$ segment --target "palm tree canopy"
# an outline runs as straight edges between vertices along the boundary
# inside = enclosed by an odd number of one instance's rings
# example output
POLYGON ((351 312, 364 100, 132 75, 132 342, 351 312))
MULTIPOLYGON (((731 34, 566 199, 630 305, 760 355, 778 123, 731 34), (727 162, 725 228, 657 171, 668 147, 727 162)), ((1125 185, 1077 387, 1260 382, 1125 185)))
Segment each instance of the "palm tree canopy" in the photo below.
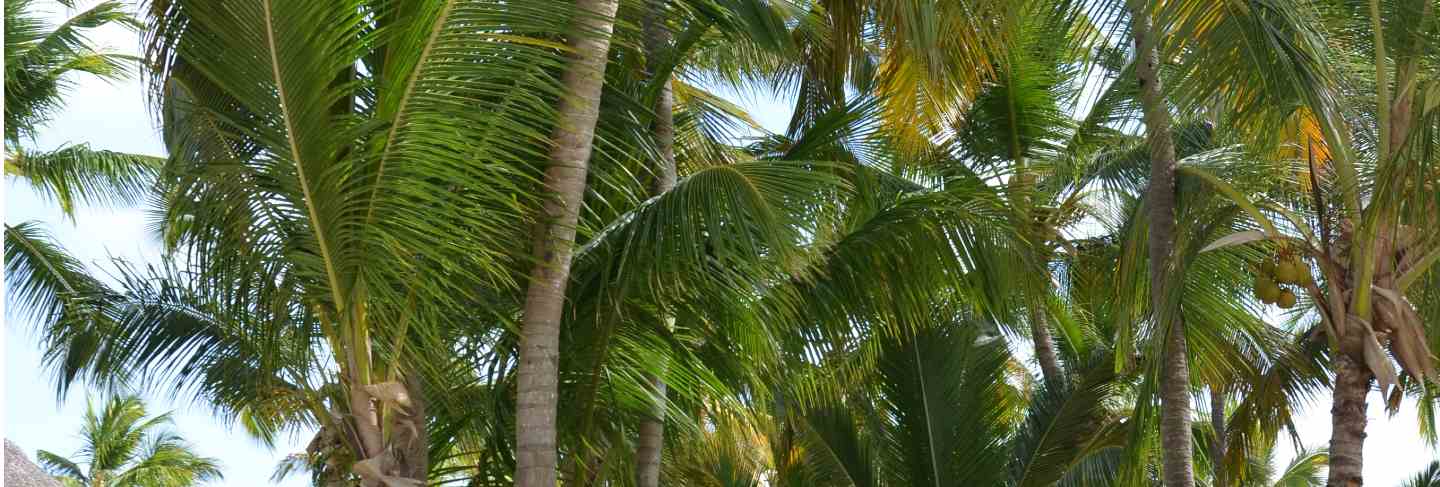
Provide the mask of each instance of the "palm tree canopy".
POLYGON ((97 412, 94 403, 88 407, 80 430, 81 448, 73 455, 68 457, 42 450, 36 454, 45 469, 68 485, 99 487, 189 487, 222 478, 218 460, 197 455, 184 439, 169 429, 172 423, 169 414, 150 416, 141 400, 134 396, 117 396, 107 401, 97 412))

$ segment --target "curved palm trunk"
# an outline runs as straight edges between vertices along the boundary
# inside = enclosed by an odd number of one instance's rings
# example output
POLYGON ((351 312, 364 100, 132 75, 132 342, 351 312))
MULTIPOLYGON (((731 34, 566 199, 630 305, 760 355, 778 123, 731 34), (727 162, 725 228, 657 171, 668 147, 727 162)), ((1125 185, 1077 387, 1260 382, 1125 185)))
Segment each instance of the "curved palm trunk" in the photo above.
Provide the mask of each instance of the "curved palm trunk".
POLYGON ((555 487, 557 478, 556 419, 558 404, 558 354, 560 323, 574 248, 575 230, 583 197, 599 108, 610 42, 618 0, 577 0, 575 35, 570 40, 574 53, 564 72, 557 124, 552 136, 551 163, 544 176, 545 187, 551 193, 543 205, 541 218, 536 230, 533 254, 536 262, 530 274, 523 316, 517 373, 516 467, 515 482, 516 487, 555 487))
POLYGON ((1175 224, 1175 173, 1177 164, 1171 130, 1171 119, 1165 102, 1159 71, 1157 36, 1152 33, 1144 2, 1132 0, 1128 3, 1133 19, 1132 25, 1137 51, 1136 74, 1139 84, 1148 144, 1151 152, 1150 180, 1148 189, 1149 225, 1148 245, 1152 312, 1162 324, 1169 321, 1160 380, 1160 427, 1164 486, 1169 487, 1193 487, 1194 481, 1190 420, 1188 355, 1183 318, 1177 310, 1170 309, 1166 281, 1173 251, 1175 224))
MULTIPOLYGON (((650 416, 644 419, 639 427, 637 445, 636 475, 638 487, 658 487, 664 440, 664 415, 667 386, 661 377, 650 375, 649 379, 653 387, 655 403, 650 416)), ((673 94, 667 80, 651 80, 660 84, 654 108, 653 133, 658 154, 652 193, 658 196, 670 190, 677 184, 677 171, 674 150, 673 94)), ((646 4, 647 10, 644 23, 645 45, 648 68, 651 74, 659 72, 663 60, 662 56, 670 46, 671 36, 664 24, 664 0, 649 0, 646 4)))

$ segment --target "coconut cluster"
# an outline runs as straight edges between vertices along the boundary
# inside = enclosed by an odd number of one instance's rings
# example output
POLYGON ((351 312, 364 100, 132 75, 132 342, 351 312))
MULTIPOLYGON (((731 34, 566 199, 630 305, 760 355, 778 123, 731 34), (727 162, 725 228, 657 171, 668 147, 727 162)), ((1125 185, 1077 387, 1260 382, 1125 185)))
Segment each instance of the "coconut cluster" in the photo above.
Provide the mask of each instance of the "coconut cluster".
POLYGON ((1302 287, 1312 283, 1313 279, 1309 268, 1298 255, 1282 251, 1282 252, 1260 263, 1257 267, 1254 287, 1255 295, 1262 303, 1275 305, 1283 309, 1290 309, 1296 304, 1297 298, 1296 294, 1302 287))

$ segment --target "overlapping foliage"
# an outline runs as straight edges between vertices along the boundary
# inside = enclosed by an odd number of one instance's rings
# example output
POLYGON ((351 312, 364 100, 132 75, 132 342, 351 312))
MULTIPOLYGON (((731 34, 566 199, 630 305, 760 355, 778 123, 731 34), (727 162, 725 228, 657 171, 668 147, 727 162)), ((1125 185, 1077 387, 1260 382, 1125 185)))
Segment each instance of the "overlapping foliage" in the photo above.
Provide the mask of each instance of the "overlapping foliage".
MULTIPOLYGON (((1351 299, 1348 255, 1330 255, 1337 243, 1396 254, 1378 262, 1386 339, 1361 353, 1383 385, 1422 398, 1422 427, 1434 437, 1434 396, 1426 377, 1436 343, 1433 238, 1390 230, 1424 225, 1433 215, 1432 25, 1397 23, 1390 35, 1412 40, 1397 86, 1414 111, 1401 144, 1376 152, 1369 107, 1351 101, 1369 88, 1347 66, 1363 64, 1363 26, 1344 23, 1345 1, 1168 2, 1145 13, 1161 34, 1178 167, 1175 255, 1147 256, 1146 147, 1123 2, 673 0, 658 3, 673 41, 657 62, 637 27, 653 2, 624 2, 614 34, 563 318, 558 389, 560 478, 567 485, 627 485, 634 480, 636 426, 654 413, 654 379, 666 383, 663 478, 672 485, 1152 485, 1160 481, 1159 389, 1168 312, 1185 318, 1190 390, 1214 390, 1213 425, 1195 426, 1197 477, 1226 485, 1315 485, 1326 453, 1309 449, 1278 474, 1269 466, 1301 403, 1327 387, 1338 348, 1337 305, 1351 299), (1251 292, 1261 260, 1304 247, 1320 272, 1284 328, 1251 292), (658 81, 674 89, 678 186, 651 195, 656 143, 651 125, 658 81), (720 91, 775 92, 795 103, 784 133, 768 133, 720 91), (1170 312, 1152 309, 1151 278, 1166 279, 1170 312), (1149 276, 1147 261, 1173 261, 1171 275, 1149 276), (1386 376, 1392 355, 1407 377, 1386 376)), ((131 202, 142 186, 152 198, 154 232, 169 253, 154 266, 121 265, 110 279, 94 278, 33 224, 7 226, 6 275, 17 304, 44 326, 47 357, 62 386, 156 387, 197 398, 263 441, 287 431, 315 432, 313 442, 282 465, 276 476, 306 471, 318 486, 368 482, 507 485, 514 471, 516 366, 531 234, 547 191, 542 182, 565 62, 575 14, 571 2, 478 0, 309 2, 164 0, 147 5, 147 77, 169 154, 153 186, 137 160, 76 145, 50 154, 14 158, 20 174, 70 209, 74 202, 131 202)), ((53 110, 53 95, 14 113, 22 123, 53 110)), ((11 127, 11 17, 7 3, 7 127, 11 127)), ((1398 2, 1383 2, 1386 16, 1409 12, 1398 2)))

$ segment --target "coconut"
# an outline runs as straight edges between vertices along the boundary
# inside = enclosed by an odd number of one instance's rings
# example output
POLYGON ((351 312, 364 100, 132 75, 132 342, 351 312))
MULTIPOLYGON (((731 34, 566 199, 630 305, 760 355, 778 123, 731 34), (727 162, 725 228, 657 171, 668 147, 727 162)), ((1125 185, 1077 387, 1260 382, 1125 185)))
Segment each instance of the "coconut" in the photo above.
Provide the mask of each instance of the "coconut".
POLYGON ((1277 264, 1275 268, 1275 275, 1276 281, 1284 283, 1299 283, 1301 276, 1304 272, 1298 262, 1294 260, 1286 260, 1277 264))
POLYGON ((1258 299, 1267 304, 1271 304, 1275 303, 1281 294, 1281 290, 1277 283, 1267 278, 1257 278, 1255 285, 1255 294, 1258 299))
POLYGON ((1288 309, 1293 307, 1296 303, 1297 297, 1291 290, 1284 290, 1279 294, 1276 305, 1283 309, 1288 309))
POLYGON ((1259 268, 1260 274, 1263 276, 1268 276, 1273 277, 1276 272, 1276 263, 1271 260, 1265 260, 1260 263, 1259 268))

